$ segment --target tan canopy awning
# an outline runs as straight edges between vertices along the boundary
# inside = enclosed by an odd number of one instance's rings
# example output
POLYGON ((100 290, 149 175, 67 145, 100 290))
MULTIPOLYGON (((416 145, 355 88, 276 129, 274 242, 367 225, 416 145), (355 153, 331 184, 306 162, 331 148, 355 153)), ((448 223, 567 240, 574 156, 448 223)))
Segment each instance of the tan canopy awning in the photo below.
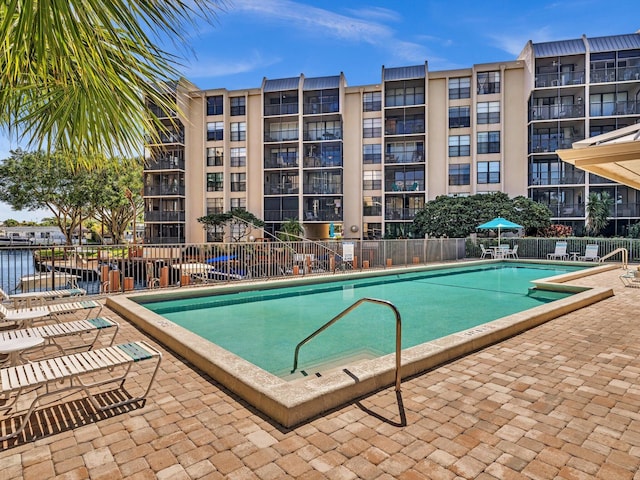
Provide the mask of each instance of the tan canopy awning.
POLYGON ((640 123, 573 143, 571 149, 563 149, 555 151, 563 161, 570 163, 581 169, 640 190, 640 123))

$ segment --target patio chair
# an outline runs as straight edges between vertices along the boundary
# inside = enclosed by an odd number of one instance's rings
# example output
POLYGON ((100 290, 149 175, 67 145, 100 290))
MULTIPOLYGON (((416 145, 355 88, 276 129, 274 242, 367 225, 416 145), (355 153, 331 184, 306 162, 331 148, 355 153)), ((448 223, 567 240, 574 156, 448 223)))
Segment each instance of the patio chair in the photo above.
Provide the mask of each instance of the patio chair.
MULTIPOLYGON (((29 328, 8 330, 0 332, 0 343, 17 343, 33 337, 39 337, 44 340, 36 349, 43 349, 49 347, 56 347, 59 356, 66 354, 73 350, 83 349, 92 350, 99 338, 112 333, 108 346, 112 345, 119 329, 119 324, 106 317, 97 317, 88 319, 41 326, 29 328)), ((4 361, 0 360, 0 365, 8 362, 10 355, 4 361)), ((26 352, 19 352, 19 360, 24 361, 21 355, 26 352)))
POLYGON ((50 318, 59 324, 61 320, 60 316, 69 313, 73 313, 82 310, 88 310, 87 317, 88 319, 92 310, 96 308, 102 309, 102 304, 92 300, 82 300, 84 301, 61 303, 51 303, 46 305, 30 308, 18 308, 20 309, 8 308, 4 304, 0 304, 0 324, 5 323, 13 323, 20 327, 33 327, 33 321, 50 318))
POLYGON ((492 258, 493 258, 493 251, 489 249, 486 249, 484 245, 482 244, 480 244, 481 252, 481 257, 479 258, 483 259, 487 257, 488 256, 492 258))
POLYGON ((595 244, 588 244, 585 248, 585 255, 578 257, 580 261, 596 261, 596 262, 600 260, 600 257, 598 255, 598 251, 599 245, 595 244))
POLYGON ((555 245, 555 252, 547 254, 547 259, 549 260, 553 259, 568 260, 569 256, 567 252, 567 241, 557 241, 555 245))
POLYGON ((161 358, 161 353, 144 342, 139 341, 37 361, 0 369, 0 398, 5 399, 5 403, 0 405, 0 411, 12 412, 7 415, 9 425, 15 423, 15 429, 0 437, 2 441, 18 436, 26 427, 37 405, 47 396, 58 395, 62 392, 82 391, 96 411, 104 411, 144 400, 148 394, 159 369, 161 358), (116 399, 112 403, 104 404, 104 399, 98 401, 92 393, 91 389, 119 382, 122 389, 134 364, 155 358, 156 364, 148 384, 141 395, 135 396, 127 392, 126 399, 119 396, 109 397, 116 399), (12 408, 20 399, 23 393, 35 391, 36 395, 24 413, 12 408))
POLYGON ((0 297, 7 301, 13 302, 13 307, 18 308, 23 305, 30 308, 34 302, 38 303, 40 305, 45 305, 48 300, 58 299, 68 297, 82 296, 86 295, 86 290, 81 288, 76 288, 53 290, 34 292, 27 292, 10 295, 0 288, 0 297))
POLYGON ((519 259, 517 252, 518 250, 518 245, 517 244, 511 249, 507 250, 506 254, 507 258, 519 259))

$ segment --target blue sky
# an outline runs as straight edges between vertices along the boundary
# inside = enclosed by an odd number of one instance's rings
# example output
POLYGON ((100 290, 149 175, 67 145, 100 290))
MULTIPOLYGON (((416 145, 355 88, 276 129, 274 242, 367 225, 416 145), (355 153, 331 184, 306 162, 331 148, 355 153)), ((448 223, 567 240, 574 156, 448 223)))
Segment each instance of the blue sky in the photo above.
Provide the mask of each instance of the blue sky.
MULTIPOLYGON (((630 33, 640 30, 640 9, 636 0, 621 0, 611 3, 593 0, 537 1, 503 1, 484 2, 461 0, 454 2, 415 0, 347 0, 305 1, 283 0, 225 0, 226 7, 212 24, 204 23, 190 29, 189 49, 179 49, 178 54, 185 58, 181 69, 184 76, 202 89, 217 88, 238 89, 259 87, 264 77, 271 79, 296 76, 303 73, 307 76, 328 76, 344 72, 349 86, 380 83, 382 65, 390 67, 420 64, 427 60, 430 70, 464 68, 474 64, 515 59, 528 41, 541 42, 578 38, 584 34, 590 37, 630 33)), ((0 219, 37 220, 50 215, 46 212, 16 212, 0 203, 0 219)), ((0 158, 7 158, 10 148, 16 148, 18 144, 0 136, 0 158)))

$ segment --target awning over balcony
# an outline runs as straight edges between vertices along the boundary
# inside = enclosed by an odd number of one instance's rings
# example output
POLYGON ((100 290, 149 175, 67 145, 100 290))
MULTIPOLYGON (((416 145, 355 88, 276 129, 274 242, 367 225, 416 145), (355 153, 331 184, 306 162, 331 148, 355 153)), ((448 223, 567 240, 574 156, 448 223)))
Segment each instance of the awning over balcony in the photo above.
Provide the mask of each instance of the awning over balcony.
POLYGON ((573 143, 571 149, 562 149, 555 151, 563 161, 570 163, 581 169, 640 190, 640 124, 635 124, 620 129, 573 143))

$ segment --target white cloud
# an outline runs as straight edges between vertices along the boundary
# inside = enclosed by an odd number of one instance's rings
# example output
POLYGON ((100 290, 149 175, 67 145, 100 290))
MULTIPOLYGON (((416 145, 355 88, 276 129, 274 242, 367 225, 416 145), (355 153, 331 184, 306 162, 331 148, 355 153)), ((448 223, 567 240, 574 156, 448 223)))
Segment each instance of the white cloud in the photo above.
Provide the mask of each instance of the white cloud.
POLYGON ((183 74, 188 78, 203 78, 216 77, 244 73, 265 68, 278 63, 282 60, 277 57, 273 57, 266 59, 258 52, 254 52, 249 58, 241 59, 235 58, 231 60, 227 59, 210 57, 206 58, 201 57, 197 59, 190 65, 186 65, 183 69, 183 74))
POLYGON ((526 44, 531 39, 535 39, 536 43, 544 42, 552 40, 551 28, 549 26, 530 31, 495 34, 489 34, 488 37, 492 42, 495 47, 505 51, 515 56, 519 55, 526 44))

